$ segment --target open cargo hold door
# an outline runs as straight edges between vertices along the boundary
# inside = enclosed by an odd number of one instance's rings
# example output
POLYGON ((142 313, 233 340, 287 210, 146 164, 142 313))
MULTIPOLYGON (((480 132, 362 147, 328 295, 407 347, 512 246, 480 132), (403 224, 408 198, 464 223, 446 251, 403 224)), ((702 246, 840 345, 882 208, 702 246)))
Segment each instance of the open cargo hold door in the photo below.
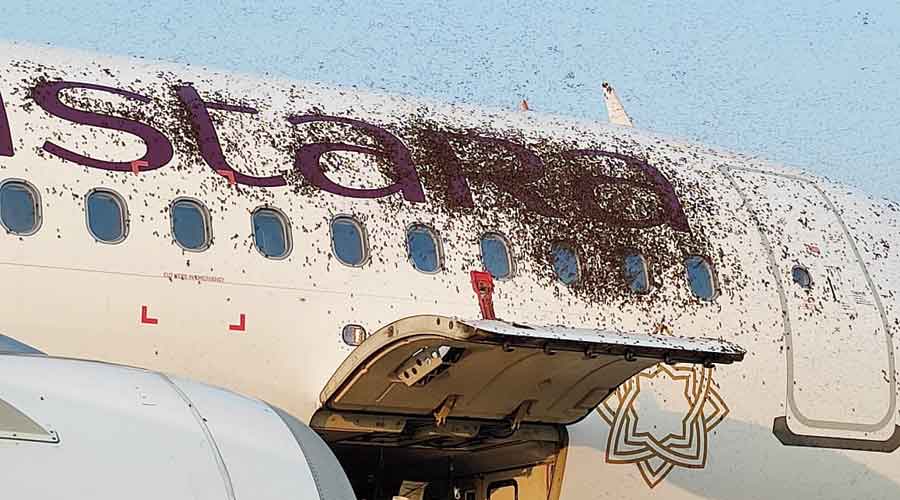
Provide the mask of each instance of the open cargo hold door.
MULTIPOLYGON (((325 409, 338 412, 433 418, 439 427, 449 417, 511 422, 516 429, 521 423, 570 424, 583 418, 622 383, 642 370, 660 362, 681 363, 725 364, 743 360, 744 350, 723 340, 628 334, 614 331, 518 325, 495 320, 466 321, 437 316, 417 316, 400 320, 378 331, 351 353, 327 384, 320 397, 325 409)), ((380 427, 391 426, 390 422, 381 420, 380 427)))
POLYGON ((582 419, 623 382, 655 363, 730 363, 742 360, 744 352, 732 343, 716 340, 627 334, 611 331, 518 325, 495 320, 464 321, 438 316, 416 316, 395 322, 372 335, 351 353, 321 392, 322 407, 312 418, 311 425, 327 440, 341 462, 360 498, 390 498, 412 483, 424 485, 425 499, 450 497, 483 500, 503 494, 491 494, 493 483, 514 485, 517 498, 559 499, 568 443, 565 425, 582 419))

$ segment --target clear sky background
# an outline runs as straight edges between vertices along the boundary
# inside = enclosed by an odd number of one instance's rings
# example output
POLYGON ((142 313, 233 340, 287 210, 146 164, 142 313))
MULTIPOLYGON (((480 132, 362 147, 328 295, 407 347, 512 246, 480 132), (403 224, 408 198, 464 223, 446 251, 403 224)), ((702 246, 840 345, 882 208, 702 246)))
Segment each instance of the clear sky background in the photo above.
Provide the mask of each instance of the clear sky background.
POLYGON ((139 1, 3 0, 1 39, 77 48, 311 81, 358 86, 449 101, 512 109, 523 96, 537 110, 607 121, 599 85, 606 79, 615 85, 636 125, 642 128, 769 158, 859 186, 875 195, 900 201, 900 2, 896 0, 863 1, 659 0, 649 2, 446 0, 343 1, 139 1))

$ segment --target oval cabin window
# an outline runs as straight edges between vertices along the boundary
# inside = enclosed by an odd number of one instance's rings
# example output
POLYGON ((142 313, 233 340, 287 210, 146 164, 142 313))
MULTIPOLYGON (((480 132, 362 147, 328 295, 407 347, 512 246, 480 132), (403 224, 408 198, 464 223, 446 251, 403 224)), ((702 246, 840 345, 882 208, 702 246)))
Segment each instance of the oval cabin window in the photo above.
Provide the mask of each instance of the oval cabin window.
POLYGON ((126 235, 125 229, 126 223, 124 203, 119 196, 112 192, 103 190, 94 190, 87 195, 86 202, 86 211, 89 231, 95 240, 106 243, 115 243, 123 241, 126 235))
POLYGON ((18 235, 32 235, 38 230, 40 223, 40 210, 37 192, 28 184, 22 181, 7 181, 0 186, 0 221, 7 232, 18 235))
POLYGON ((284 258, 290 253, 290 241, 286 219, 281 213, 272 209, 262 208, 257 210, 252 214, 253 232, 255 244, 259 252, 266 257, 275 259, 284 258))
POLYGON ((624 261, 624 271, 626 283, 633 292, 638 293, 644 293, 648 292, 650 287, 649 282, 649 276, 647 264, 645 258, 639 253, 634 252, 626 255, 624 261))
POLYGON ((566 285, 570 285, 576 282, 580 278, 579 260, 577 254, 573 249, 566 245, 559 244, 554 246, 551 254, 554 273, 559 280, 566 285))
POLYGON ((701 256, 689 256, 685 261, 686 270, 687 276, 692 293, 698 298, 706 300, 712 300, 716 294, 715 284, 712 267, 707 259, 701 256))
POLYGON ((367 255, 367 247, 364 233, 362 225, 352 218, 343 216, 335 218, 332 222, 331 227, 332 245, 334 254, 339 261, 346 265, 355 267, 360 266, 365 262, 367 255))
POLYGON ((503 279, 512 276, 512 267, 509 249, 507 242, 501 235, 494 233, 490 233, 483 236, 480 243, 481 255, 482 263, 485 269, 496 279, 503 279))
POLYGON ((193 200, 182 199, 175 202, 171 208, 171 219, 173 236, 176 243, 184 249, 192 251, 202 251, 209 247, 211 239, 209 227, 209 216, 204 206, 193 200))
POLYGON ((792 278, 795 283, 804 289, 811 289, 812 285, 812 278, 810 273, 808 269, 799 265, 795 265, 792 270, 792 278))
POLYGON ((441 259, 440 248, 435 232, 425 225, 418 224, 411 227, 407 233, 407 246, 409 257, 415 268, 421 272, 430 273, 435 273, 439 271, 441 266, 441 259))

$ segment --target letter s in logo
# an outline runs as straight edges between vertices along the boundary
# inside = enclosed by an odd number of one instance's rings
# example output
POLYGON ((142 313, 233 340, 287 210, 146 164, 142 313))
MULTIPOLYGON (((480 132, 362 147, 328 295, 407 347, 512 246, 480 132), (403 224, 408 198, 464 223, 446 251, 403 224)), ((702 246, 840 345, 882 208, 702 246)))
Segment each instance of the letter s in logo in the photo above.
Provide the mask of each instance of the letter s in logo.
MULTIPOLYGON (((76 123, 125 132, 137 136, 146 144, 147 152, 139 160, 147 162, 147 166, 141 169, 144 171, 157 169, 167 164, 173 158, 173 148, 171 142, 159 131, 145 124, 129 119, 109 116, 70 107, 61 102, 60 93, 65 89, 78 88, 107 92, 145 103, 150 102, 150 98, 124 90, 95 84, 59 81, 38 84, 32 91, 32 97, 39 106, 52 115, 76 123)), ((91 158, 71 151, 47 140, 43 146, 44 150, 63 159, 85 166, 107 170, 131 172, 133 160, 118 162, 107 161, 91 158)))

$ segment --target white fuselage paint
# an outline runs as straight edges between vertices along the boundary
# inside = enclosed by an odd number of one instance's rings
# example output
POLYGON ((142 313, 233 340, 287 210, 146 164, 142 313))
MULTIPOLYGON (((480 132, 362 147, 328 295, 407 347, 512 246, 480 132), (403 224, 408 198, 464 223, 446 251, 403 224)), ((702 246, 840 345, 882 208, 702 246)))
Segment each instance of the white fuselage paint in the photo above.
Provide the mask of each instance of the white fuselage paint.
MULTIPOLYGON (((390 123, 396 114, 411 113, 420 104, 410 99, 339 90, 97 56, 75 52, 4 44, 0 88, 7 110, 16 155, 0 158, 0 179, 25 179, 41 193, 42 227, 32 236, 4 235, 0 247, 0 331, 55 355, 107 360, 186 376, 259 397, 307 421, 319 405, 319 393, 351 348, 342 343, 341 328, 356 323, 370 331, 416 313, 477 318, 479 310, 467 272, 478 267, 478 234, 422 205, 403 202, 386 224, 384 204, 329 194, 301 195, 288 188, 234 187, 202 163, 191 166, 178 150, 169 166, 136 175, 77 166, 40 150, 47 139, 88 156, 120 161, 140 158, 145 146, 132 135, 75 124, 51 116, 32 103, 25 87, 37 77, 96 83, 141 92, 168 72, 210 94, 222 90, 258 104, 261 113, 240 123, 284 123, 284 116, 314 108, 374 123, 390 123), (100 186, 118 191, 128 204, 128 237, 118 245, 95 242, 85 224, 84 194, 100 186), (214 241, 205 252, 185 252, 172 242, 167 206, 181 195, 203 201, 210 209, 214 241), (294 249, 286 260, 267 259, 253 248, 250 212, 264 203, 248 192, 259 193, 289 218, 294 249), (352 214, 366 222, 372 258, 361 268, 346 267, 332 258, 328 221, 338 214, 352 214), (433 275, 414 271, 406 254, 405 229, 418 221, 436 227, 443 242, 443 271, 433 275), (142 306, 157 324, 140 323, 142 306), (246 331, 230 330, 244 314, 246 331), (39 62, 49 70, 12 61, 39 62), (174 274, 210 277, 181 280, 174 274)), ((900 280, 898 206, 809 175, 637 131, 531 113, 490 113, 471 108, 431 105, 442 119, 462 127, 494 126, 568 140, 626 141, 650 159, 668 160, 665 172, 709 189, 704 195, 680 191, 691 225, 711 227, 708 245, 721 291, 713 301, 694 304, 683 269, 667 268, 655 273, 653 293, 619 301, 588 300, 564 286, 548 286, 511 236, 518 271, 513 279, 498 281, 494 301, 498 316, 511 321, 724 338, 747 350, 744 362, 711 369, 711 384, 663 372, 643 379, 640 394, 622 404, 631 404, 633 418, 623 431, 597 411, 571 427, 562 498, 731 498, 900 498, 900 453, 783 445, 773 433, 773 420, 783 416, 794 434, 858 442, 888 441, 897 423, 893 333, 898 319, 896 288, 900 280), (815 283, 810 293, 800 290, 790 279, 794 263, 809 268, 815 283), (629 454, 612 429, 649 436, 629 454), (685 447, 676 450, 665 437, 682 433, 682 421, 688 422, 685 447), (702 220, 701 203, 715 203, 717 221, 702 220)), ((265 143, 246 142, 253 164, 226 154, 236 169, 269 175, 292 168, 292 160, 265 143)), ((390 182, 359 161, 360 172, 333 174, 343 184, 373 187, 390 182)), ((96 94, 101 101, 123 102, 115 96, 96 94)), ((220 135, 241 132, 221 127, 220 135)), ((159 109, 177 108, 175 100, 159 109)))

